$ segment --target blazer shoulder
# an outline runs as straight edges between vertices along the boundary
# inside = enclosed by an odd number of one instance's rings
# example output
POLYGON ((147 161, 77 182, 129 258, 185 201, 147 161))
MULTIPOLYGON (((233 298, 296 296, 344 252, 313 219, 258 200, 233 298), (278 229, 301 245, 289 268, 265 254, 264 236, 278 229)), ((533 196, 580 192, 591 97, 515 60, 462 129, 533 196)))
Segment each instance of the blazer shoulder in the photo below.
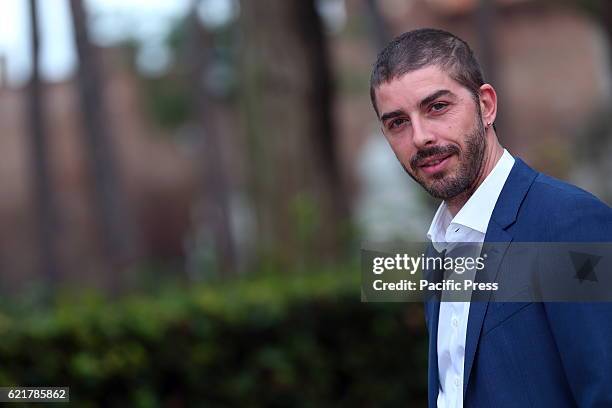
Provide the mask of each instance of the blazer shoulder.
POLYGON ((542 204, 546 204, 547 209, 559 208, 561 210, 566 210, 574 208, 577 206, 586 206, 596 208, 606 212, 612 211, 608 205, 591 193, 574 185, 557 179, 542 173, 538 173, 530 190, 530 194, 536 195, 539 200, 542 200, 542 204))
POLYGON ((531 208, 530 217, 546 234, 549 241, 612 241, 612 208, 592 194, 576 186, 541 173, 538 173, 527 195, 526 200, 527 207, 531 208))

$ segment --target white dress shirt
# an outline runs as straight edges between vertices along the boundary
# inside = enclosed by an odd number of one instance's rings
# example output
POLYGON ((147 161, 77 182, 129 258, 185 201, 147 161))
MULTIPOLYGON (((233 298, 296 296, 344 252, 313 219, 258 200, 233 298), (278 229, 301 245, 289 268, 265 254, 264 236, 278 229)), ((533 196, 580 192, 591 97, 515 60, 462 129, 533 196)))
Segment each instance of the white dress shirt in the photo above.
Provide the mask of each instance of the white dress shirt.
MULTIPOLYGON (((440 205, 432 221, 427 236, 437 251, 452 250, 452 243, 461 242, 475 242, 481 245, 475 249, 479 252, 485 237, 491 215, 504 185, 514 164, 514 158, 504 149, 503 154, 491 172, 460 210, 453 218, 445 202, 440 205)), ((463 408, 463 387, 465 347, 468 318, 470 302, 441 302, 439 312, 437 346, 438 364, 440 387, 436 405, 440 408, 463 408)), ((442 299, 446 298, 443 292, 442 299)))

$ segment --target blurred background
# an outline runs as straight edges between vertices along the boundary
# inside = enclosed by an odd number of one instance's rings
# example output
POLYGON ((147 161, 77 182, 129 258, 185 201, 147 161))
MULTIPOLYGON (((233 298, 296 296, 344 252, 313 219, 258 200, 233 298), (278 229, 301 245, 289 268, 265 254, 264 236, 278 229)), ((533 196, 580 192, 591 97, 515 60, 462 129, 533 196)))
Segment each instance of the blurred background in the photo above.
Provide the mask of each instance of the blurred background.
POLYGON ((184 407, 191 406, 425 406, 427 349, 421 305, 360 303, 359 248, 363 241, 423 240, 437 205, 403 171, 384 139, 369 100, 369 74, 378 51, 396 34, 426 26, 448 29, 470 43, 499 96, 498 135, 506 148, 539 170, 581 186, 612 203, 612 84, 611 77, 612 3, 601 0, 7 0, 0 7, 0 338, 0 386, 70 386, 72 402, 78 406, 184 407))

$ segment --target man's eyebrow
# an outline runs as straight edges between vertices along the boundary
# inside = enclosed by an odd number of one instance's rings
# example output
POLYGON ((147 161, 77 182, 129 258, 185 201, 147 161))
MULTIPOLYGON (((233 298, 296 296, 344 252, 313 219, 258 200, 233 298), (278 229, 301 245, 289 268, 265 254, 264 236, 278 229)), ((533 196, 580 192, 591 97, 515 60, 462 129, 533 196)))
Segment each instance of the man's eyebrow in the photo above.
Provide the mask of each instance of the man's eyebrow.
MULTIPOLYGON (((420 101, 419 105, 421 109, 425 108, 428 105, 435 100, 444 95, 455 96, 455 94, 449 90, 443 89, 435 92, 426 97, 420 101)), ((390 112, 381 115, 380 120, 383 122, 389 119, 404 115, 404 113, 401 109, 390 112)))
POLYGON ((388 119, 394 118, 405 114, 404 113, 402 110, 396 110, 391 112, 385 113, 383 114, 380 119, 383 123, 385 121, 388 119))
POLYGON ((454 96, 454 94, 449 90, 443 89, 435 92, 426 97, 420 101, 419 105, 422 110, 424 108, 432 102, 440 97, 445 95, 449 95, 454 96))

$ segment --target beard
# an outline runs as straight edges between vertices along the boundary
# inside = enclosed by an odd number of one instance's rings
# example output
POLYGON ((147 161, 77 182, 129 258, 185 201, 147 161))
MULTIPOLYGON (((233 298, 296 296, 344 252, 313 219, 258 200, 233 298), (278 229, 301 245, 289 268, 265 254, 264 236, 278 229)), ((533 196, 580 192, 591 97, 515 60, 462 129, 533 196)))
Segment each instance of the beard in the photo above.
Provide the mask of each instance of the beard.
POLYGON ((456 145, 436 146, 420 150, 410 159, 411 173, 402 162, 403 169, 433 197, 444 200, 448 200, 468 191, 472 188, 483 164, 484 153, 486 149, 486 139, 485 130, 479 117, 477 115, 472 131, 464 136, 465 146, 465 151, 462 153, 456 145), (457 155, 458 161, 458 167, 454 174, 450 174, 447 170, 434 174, 428 179, 424 179, 418 176, 418 168, 417 163, 426 158, 437 155, 449 155, 457 155))

